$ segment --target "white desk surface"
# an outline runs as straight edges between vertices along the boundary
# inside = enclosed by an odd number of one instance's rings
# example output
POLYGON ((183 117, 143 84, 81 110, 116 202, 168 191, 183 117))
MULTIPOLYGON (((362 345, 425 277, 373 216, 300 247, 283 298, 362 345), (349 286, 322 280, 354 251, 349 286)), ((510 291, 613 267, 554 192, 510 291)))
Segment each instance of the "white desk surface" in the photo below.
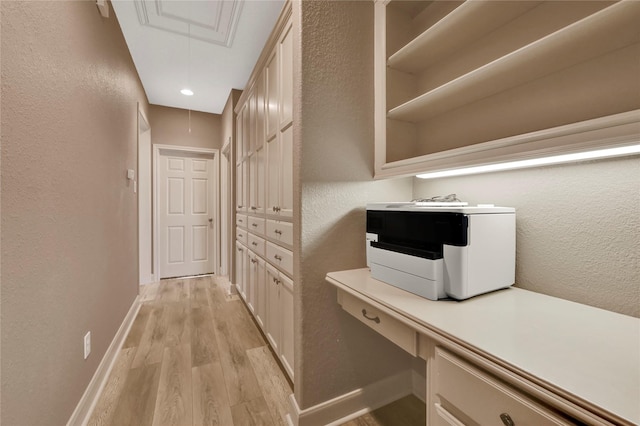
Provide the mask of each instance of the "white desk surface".
POLYGON ((633 423, 640 424, 640 319, 517 288, 511 288, 479 296, 463 301, 430 301, 372 278, 368 268, 327 273, 327 281, 340 288, 354 291, 383 305, 423 327, 459 341, 492 358, 502 360, 516 371, 534 376, 546 384, 552 390, 559 389, 577 398, 633 423))

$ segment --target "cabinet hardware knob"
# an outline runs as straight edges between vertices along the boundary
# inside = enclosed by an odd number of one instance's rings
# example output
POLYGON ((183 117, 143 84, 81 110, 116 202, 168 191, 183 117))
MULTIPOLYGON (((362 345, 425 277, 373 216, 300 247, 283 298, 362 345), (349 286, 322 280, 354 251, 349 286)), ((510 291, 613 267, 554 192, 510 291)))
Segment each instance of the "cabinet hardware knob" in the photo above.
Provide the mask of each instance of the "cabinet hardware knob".
POLYGON ((257 264, 257 260, 253 259, 251 259, 251 263, 255 264, 256 262, 257 264))
POLYGON ((279 261, 283 260, 282 259, 279 255, 275 254, 277 255, 274 255, 274 258, 279 261))
POLYGON ((369 320, 373 321, 377 324, 381 323, 380 322, 380 318, 377 316, 374 317, 368 316, 366 309, 362 309, 362 313, 365 318, 369 320))
POLYGON ((276 209, 278 208, 274 206, 272 206, 272 211, 274 212, 278 211, 276 209))
POLYGON ((253 246, 257 246, 259 244, 257 243, 255 241, 253 242, 252 243, 253 246))
POLYGON ((500 418, 505 426, 515 426, 515 424, 509 415, 510 414, 505 413, 501 413, 503 414, 500 414, 500 418))
POLYGON ((240 252, 244 251, 240 248, 236 249, 240 252))

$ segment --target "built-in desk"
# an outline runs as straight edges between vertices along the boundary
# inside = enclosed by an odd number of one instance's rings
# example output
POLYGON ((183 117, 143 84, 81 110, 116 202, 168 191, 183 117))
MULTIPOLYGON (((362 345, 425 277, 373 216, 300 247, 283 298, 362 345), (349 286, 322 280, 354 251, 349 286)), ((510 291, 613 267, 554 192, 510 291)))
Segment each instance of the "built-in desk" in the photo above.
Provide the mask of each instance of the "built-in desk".
POLYGON ((367 268, 327 273, 326 281, 338 288, 338 301, 346 311, 356 317, 405 349, 424 358, 427 363, 427 423, 458 425, 476 420, 454 401, 455 397, 444 397, 452 382, 471 389, 477 385, 480 393, 491 395, 495 391, 539 408, 543 415, 551 419, 550 424, 622 424, 627 425, 640 424, 640 319, 516 288, 511 288, 461 301, 431 301, 371 278, 367 268), (408 333, 415 333, 415 348, 408 333), (391 319, 394 323, 388 328, 386 319, 391 319))

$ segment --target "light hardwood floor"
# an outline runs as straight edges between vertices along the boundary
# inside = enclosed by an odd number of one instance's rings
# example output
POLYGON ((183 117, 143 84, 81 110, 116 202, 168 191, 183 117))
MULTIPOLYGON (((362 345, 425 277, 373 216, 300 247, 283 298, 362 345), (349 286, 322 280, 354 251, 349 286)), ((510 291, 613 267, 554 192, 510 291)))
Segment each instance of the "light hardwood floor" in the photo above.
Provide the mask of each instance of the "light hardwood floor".
MULTIPOLYGON (((167 280, 144 286, 140 298, 142 305, 131 328, 89 422, 89 426, 200 425, 242 426, 259 425, 287 425, 285 418, 288 412, 288 398, 292 391, 291 385, 276 362, 267 344, 238 296, 227 296, 228 280, 216 277, 199 277, 188 279, 167 280)), ((424 425, 425 404, 414 397, 407 397, 344 424, 344 426, 389 426, 424 425)))
POLYGON ((142 305, 122 348, 106 385, 89 422, 90 426, 107 425, 119 426, 168 425, 184 426, 195 425, 286 425, 285 417, 288 412, 288 397, 292 389, 242 302, 237 296, 227 296, 226 288, 229 284, 223 278, 199 277, 190 279, 168 280, 145 286, 141 295, 142 305))

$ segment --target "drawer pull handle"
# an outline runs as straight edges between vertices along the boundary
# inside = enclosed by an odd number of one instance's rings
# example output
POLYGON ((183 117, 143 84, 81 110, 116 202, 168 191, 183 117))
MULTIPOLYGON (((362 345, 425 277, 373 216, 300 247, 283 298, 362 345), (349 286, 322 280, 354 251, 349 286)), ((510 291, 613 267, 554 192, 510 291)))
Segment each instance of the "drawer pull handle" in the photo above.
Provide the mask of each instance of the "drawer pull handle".
POLYGON ((368 316, 367 313, 366 309, 362 309, 362 313, 365 318, 369 320, 373 321, 377 324, 381 323, 380 322, 380 318, 378 316, 372 317, 368 316))
POLYGON ((503 414, 500 414, 500 418, 505 426, 515 426, 515 424, 509 415, 510 414, 505 413, 501 413, 503 414))
POLYGON ((255 242, 250 243, 254 246, 257 246, 259 244, 255 242))
POLYGON ((282 231, 278 230, 277 228, 275 231, 274 229, 274 233, 281 235, 282 235, 282 231))
POLYGON ((274 258, 279 261, 283 260, 282 259, 279 255, 274 255, 274 258))
POLYGON ((258 224, 256 223, 252 223, 251 226, 254 227, 258 227, 258 224))

